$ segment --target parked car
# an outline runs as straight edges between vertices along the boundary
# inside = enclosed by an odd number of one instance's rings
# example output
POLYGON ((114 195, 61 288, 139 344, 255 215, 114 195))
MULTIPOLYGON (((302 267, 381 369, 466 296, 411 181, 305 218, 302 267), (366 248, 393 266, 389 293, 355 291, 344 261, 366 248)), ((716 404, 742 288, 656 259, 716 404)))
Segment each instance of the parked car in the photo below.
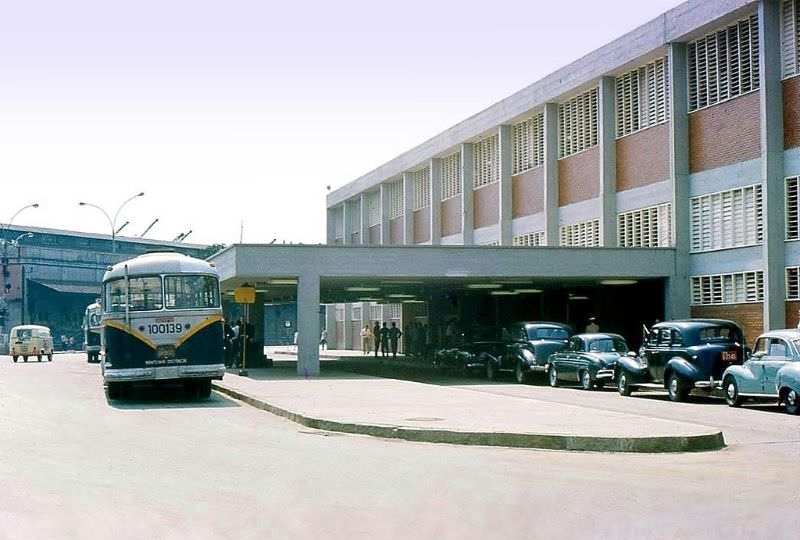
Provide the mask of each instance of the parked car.
POLYGON ((800 330, 796 329, 768 331, 757 338, 752 355, 741 365, 730 366, 724 371, 722 384, 726 402, 733 407, 738 407, 747 399, 774 399, 781 403, 786 403, 787 412, 794 414, 800 413, 799 395, 800 391, 800 330))
POLYGON ((537 372, 542 373, 546 372, 550 355, 565 348, 570 337, 574 332, 572 327, 566 324, 551 322, 542 322, 532 321, 513 323, 507 327, 507 344, 501 356, 487 358, 486 371, 487 378, 492 379, 496 378, 498 372, 505 371, 514 372, 515 380, 519 383, 526 382, 531 373, 537 372))
POLYGON ((434 353, 433 364, 441 370, 462 370, 475 373, 482 372, 486 369, 487 357, 496 357, 504 353, 507 341, 504 337, 505 329, 498 327, 481 327, 471 332, 470 336, 464 342, 438 349, 434 353))
POLYGON ((660 323, 653 325, 637 357, 619 357, 616 375, 617 385, 620 395, 629 396, 633 390, 644 387, 657 388, 666 387, 671 401, 683 401, 691 390, 699 388, 709 391, 721 384, 723 372, 731 365, 742 364, 746 356, 746 346, 741 328, 732 321, 717 319, 688 319, 660 323))
POLYGON ((559 386, 562 381, 578 381, 584 390, 590 390, 595 387, 603 388, 606 382, 613 380, 618 360, 622 356, 627 355, 629 351, 627 344, 623 337, 617 334, 605 333, 583 333, 571 337, 566 348, 550 355, 547 373, 548 384, 554 387, 559 386))
POLYGON ((38 361, 41 361, 43 356, 47 357, 48 361, 51 361, 53 356, 53 342, 50 330, 48 327, 36 325, 24 325, 11 328, 9 336, 9 343, 10 353, 14 362, 21 356, 26 363, 29 356, 36 356, 38 361))

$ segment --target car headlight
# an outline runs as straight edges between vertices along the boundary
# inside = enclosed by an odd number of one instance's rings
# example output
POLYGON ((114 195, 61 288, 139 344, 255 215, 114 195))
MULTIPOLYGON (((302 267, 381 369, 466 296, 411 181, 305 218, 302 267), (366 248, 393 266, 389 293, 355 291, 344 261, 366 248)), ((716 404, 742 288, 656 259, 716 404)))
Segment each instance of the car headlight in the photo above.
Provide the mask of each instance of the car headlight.
POLYGON ((645 356, 640 356, 639 359, 640 366, 644 368, 645 367, 647 367, 647 357, 645 356))

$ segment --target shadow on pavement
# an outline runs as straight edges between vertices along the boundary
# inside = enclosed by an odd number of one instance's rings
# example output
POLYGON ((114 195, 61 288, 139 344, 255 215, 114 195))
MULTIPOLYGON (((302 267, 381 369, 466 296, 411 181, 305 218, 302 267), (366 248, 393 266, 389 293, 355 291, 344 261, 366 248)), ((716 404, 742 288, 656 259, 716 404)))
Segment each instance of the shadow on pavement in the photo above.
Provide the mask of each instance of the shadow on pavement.
POLYGON ((131 389, 122 398, 114 400, 106 399, 109 406, 122 410, 173 409, 185 409, 189 408, 200 409, 241 407, 241 404, 218 392, 213 392, 208 399, 202 399, 186 394, 181 386, 177 385, 168 386, 164 385, 161 386, 138 386, 131 389))

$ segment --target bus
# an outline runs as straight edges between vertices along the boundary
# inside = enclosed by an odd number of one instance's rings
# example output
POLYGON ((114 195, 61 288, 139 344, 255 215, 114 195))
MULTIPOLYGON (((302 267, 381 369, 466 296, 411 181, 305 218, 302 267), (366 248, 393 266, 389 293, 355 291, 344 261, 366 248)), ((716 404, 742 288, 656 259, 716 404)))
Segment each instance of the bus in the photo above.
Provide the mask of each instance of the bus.
POLYGON ((152 384, 179 383, 188 393, 203 399, 210 397, 212 379, 221 380, 225 372, 223 342, 223 318, 217 270, 208 262, 173 252, 151 252, 110 266, 103 278, 103 297, 102 332, 105 351, 101 364, 104 385, 108 399, 113 400, 126 396, 133 385, 147 383, 152 384))
POLYGON ((99 298, 97 301, 87 306, 84 313, 82 328, 84 336, 84 349, 87 355, 87 362, 92 363, 99 362, 101 350, 101 337, 102 329, 101 324, 102 310, 99 298))

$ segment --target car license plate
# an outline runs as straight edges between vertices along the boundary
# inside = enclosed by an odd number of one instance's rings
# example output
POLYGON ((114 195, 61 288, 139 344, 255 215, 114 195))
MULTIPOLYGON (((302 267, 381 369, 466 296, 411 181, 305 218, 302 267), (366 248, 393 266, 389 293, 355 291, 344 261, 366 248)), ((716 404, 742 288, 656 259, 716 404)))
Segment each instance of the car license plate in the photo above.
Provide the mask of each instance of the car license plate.
POLYGON ((735 351, 723 351, 722 354, 722 360, 726 362, 735 362, 737 359, 737 352, 735 351))

